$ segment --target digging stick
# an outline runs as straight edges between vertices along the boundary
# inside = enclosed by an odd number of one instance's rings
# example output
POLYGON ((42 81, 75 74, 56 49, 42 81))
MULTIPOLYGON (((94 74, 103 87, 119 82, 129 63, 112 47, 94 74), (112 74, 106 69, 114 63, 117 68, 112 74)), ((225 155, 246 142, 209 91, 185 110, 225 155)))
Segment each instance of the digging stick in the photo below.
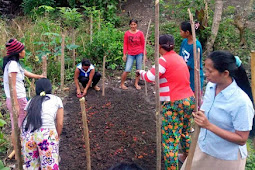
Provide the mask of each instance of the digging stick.
POLYGON ((61 71, 60 69, 61 73, 61 90, 65 89, 64 88, 64 70, 65 72, 64 67, 64 58, 65 44, 65 39, 66 33, 65 29, 62 33, 61 49, 61 71))
POLYGON ((157 160, 156 168, 157 170, 161 170, 161 120, 160 107, 159 88, 159 0, 156 0, 155 3, 155 81, 156 101, 156 134, 157 156, 156 160, 157 160))
POLYGON ((43 76, 47 77, 47 60, 46 56, 43 56, 42 59, 42 66, 43 74, 42 72, 43 76))
POLYGON ((83 129, 84 131, 85 144, 86 150, 86 158, 87 166, 87 170, 91 170, 91 165, 90 150, 89 137, 89 133, 87 121, 86 111, 85 104, 85 99, 83 96, 80 100, 79 98, 82 114, 83 129))
POLYGON ((105 96, 105 66, 106 56, 104 56, 103 59, 103 69, 102 67, 103 72, 102 83, 102 96, 105 96))
POLYGON ((197 74, 198 84, 198 109, 201 105, 201 97, 202 99, 201 93, 202 95, 201 90, 201 86, 200 71, 200 48, 197 48, 197 67, 198 71, 197 69, 196 72, 198 75, 197 74))
MULTIPOLYGON (((251 51, 251 85, 253 98, 253 102, 255 102, 255 51, 251 51)), ((253 144, 255 149, 255 136, 253 139, 253 144)))
POLYGON ((92 43, 93 39, 93 14, 91 14, 90 19, 90 43, 92 43))
MULTIPOLYGON (((196 100, 195 108, 195 112, 199 111, 198 110, 199 96, 199 76, 199 68, 197 59, 198 55, 197 56, 196 41, 195 27, 194 25, 193 16, 190 11, 190 9, 188 9, 192 31, 193 41, 193 45, 194 63, 194 75, 195 93, 195 102, 196 100)), ((190 170, 191 168, 192 162, 194 155, 195 150, 198 139, 199 134, 200 130, 200 128, 196 123, 195 125, 195 129, 194 133, 192 137, 191 144, 189 152, 187 159, 187 164, 186 162, 185 170, 190 170)), ((200 55, 200 52, 199 53, 200 55)))
POLYGON ((18 104, 14 99, 14 96, 12 82, 12 77, 10 73, 8 77, 9 81, 10 97, 11 97, 12 109, 14 124, 14 132, 15 148, 15 152, 17 159, 17 161, 18 169, 21 170, 23 169, 23 163, 21 155, 21 149, 20 132, 20 128, 18 126, 18 111, 15 106, 19 105, 18 104))
MULTIPOLYGON (((151 18, 149 21, 147 30, 145 39, 144 50, 144 54, 145 56, 146 51, 146 47, 147 43, 148 35, 151 22, 151 18)), ((145 96, 148 96, 147 84, 146 80, 144 80, 145 86, 145 96)), ((144 63, 146 63, 145 58, 144 56, 143 60, 143 70, 147 69, 146 68, 146 64, 144 63)))

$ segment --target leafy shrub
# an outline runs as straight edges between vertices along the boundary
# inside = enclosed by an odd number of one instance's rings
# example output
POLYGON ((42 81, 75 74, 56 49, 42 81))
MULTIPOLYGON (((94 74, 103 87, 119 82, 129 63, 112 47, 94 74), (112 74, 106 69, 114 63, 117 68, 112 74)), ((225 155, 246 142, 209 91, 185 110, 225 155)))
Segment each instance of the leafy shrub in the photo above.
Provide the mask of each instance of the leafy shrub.
POLYGON ((23 8, 24 13, 27 14, 31 14, 31 12, 32 12, 34 8, 44 5, 49 6, 54 6, 55 4, 55 0, 23 0, 22 6, 23 8))

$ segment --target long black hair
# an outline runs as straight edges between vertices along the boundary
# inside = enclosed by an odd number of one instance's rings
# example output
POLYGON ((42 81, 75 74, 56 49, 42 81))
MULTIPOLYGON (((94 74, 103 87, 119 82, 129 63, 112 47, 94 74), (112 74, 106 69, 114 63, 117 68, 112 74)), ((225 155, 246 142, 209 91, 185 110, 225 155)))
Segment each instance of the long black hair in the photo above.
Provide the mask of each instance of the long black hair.
MULTIPOLYGON (((12 60, 19 62, 19 53, 13 53, 9 55, 8 55, 3 58, 3 68, 2 66, 3 73, 5 68, 5 67, 8 62, 12 60)), ((10 39, 6 44, 6 47, 8 47, 10 43, 14 41, 14 39, 10 39)))
POLYGON ((162 34, 159 38, 159 43, 161 47, 165 50, 169 52, 170 51, 174 49, 174 45, 175 43, 174 38, 173 36, 169 34, 170 35, 165 34, 163 36, 162 34))
POLYGON ((221 73, 225 71, 225 70, 229 71, 230 76, 234 78, 237 84, 249 97, 252 102, 253 102, 253 100, 251 88, 246 72, 241 63, 240 67, 236 65, 236 59, 234 55, 227 51, 214 51, 207 57, 213 61, 214 68, 220 72, 221 73))
MULTIPOLYGON (((45 94, 51 94, 52 88, 52 86, 50 80, 45 78, 43 78, 36 81, 36 96, 32 98, 28 106, 27 111, 27 115, 25 120, 26 120, 25 131, 29 131, 27 130, 31 129, 31 133, 32 132, 38 129, 42 126, 42 117, 41 119, 42 104, 44 101, 49 99, 50 97, 45 94)), ((25 121, 23 121, 23 125, 24 123, 25 121)))

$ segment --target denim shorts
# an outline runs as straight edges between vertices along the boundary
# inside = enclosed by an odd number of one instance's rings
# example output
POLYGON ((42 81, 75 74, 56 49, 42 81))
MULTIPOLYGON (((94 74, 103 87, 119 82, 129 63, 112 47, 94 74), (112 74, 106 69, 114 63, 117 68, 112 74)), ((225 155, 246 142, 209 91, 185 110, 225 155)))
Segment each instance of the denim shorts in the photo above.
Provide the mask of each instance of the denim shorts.
POLYGON ((137 55, 127 55, 126 65, 125 70, 125 72, 131 72, 132 66, 135 59, 136 61, 136 70, 140 70, 142 69, 143 59, 143 53, 141 53, 137 55))

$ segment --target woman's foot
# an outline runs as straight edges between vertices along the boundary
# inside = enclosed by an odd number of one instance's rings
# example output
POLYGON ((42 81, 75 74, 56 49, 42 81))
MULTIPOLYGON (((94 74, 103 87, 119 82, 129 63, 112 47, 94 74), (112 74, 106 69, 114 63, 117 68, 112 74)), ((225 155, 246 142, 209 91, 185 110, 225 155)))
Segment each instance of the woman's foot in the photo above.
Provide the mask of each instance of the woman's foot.
POLYGON ((121 85, 120 88, 124 90, 125 90, 129 89, 124 85, 121 85))
POLYGON ((139 90, 141 89, 141 86, 137 85, 135 85, 136 89, 139 90))
POLYGON ((100 87, 96 86, 92 87, 95 89, 93 90, 100 91, 100 87))

